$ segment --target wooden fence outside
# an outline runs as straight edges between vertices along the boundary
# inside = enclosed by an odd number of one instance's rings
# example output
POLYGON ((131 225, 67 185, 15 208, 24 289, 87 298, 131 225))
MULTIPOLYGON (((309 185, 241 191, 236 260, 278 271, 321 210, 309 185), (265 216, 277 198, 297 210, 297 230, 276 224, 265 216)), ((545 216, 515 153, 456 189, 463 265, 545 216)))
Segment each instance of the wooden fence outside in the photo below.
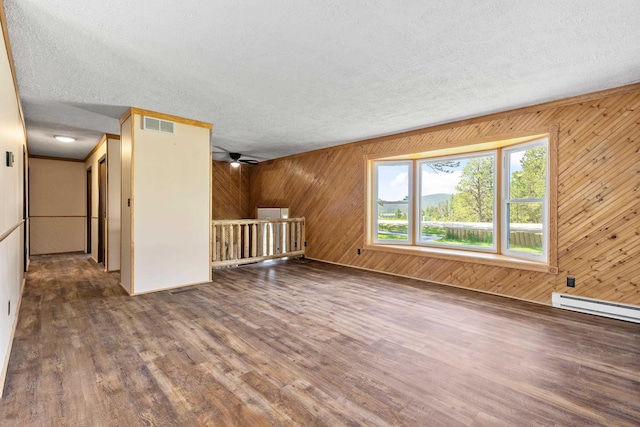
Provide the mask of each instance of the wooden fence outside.
POLYGON ((213 252, 212 267, 215 268, 259 262, 271 259, 304 255, 305 227, 305 218, 291 218, 287 219, 261 220, 255 219, 229 220, 218 220, 212 221, 212 234, 213 252))
MULTIPOLYGON (((538 232, 524 231, 510 231, 510 244, 515 245, 529 247, 542 247, 542 233, 538 232)), ((447 235, 455 236, 460 239, 474 239, 478 241, 491 241, 493 233, 491 230, 455 228, 451 228, 447 227, 445 230, 447 235)))

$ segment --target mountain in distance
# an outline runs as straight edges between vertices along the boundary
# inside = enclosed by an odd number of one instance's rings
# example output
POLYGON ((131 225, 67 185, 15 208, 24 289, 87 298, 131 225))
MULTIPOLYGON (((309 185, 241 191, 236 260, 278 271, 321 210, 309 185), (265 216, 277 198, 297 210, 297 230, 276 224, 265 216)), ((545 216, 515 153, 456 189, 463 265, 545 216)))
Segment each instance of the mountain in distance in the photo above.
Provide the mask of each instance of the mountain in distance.
POLYGON ((445 193, 438 193, 422 196, 421 200, 422 202, 422 207, 436 206, 440 203, 444 202, 450 199, 452 195, 445 193))
MULTIPOLYGON (((450 199, 451 194, 443 193, 437 193, 424 196, 423 195, 421 199, 422 203, 422 208, 432 206, 436 206, 440 203, 444 202, 450 199)), ((396 203, 388 202, 379 207, 379 213, 384 215, 385 214, 391 214, 396 213, 397 209, 406 214, 408 210, 408 203, 396 203)))

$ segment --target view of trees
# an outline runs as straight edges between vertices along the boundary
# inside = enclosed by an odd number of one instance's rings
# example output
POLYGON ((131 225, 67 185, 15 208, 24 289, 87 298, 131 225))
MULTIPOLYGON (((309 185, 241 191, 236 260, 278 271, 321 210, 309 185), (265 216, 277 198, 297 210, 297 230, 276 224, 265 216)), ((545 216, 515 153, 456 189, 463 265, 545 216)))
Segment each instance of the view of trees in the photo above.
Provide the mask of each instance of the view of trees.
MULTIPOLYGON (((494 162, 493 157, 477 157, 469 160, 462 171, 460 180, 449 200, 442 201, 436 205, 423 208, 422 212, 424 219, 432 221, 471 222, 493 222, 494 188, 494 182, 493 178, 494 162)), ((526 151, 520 162, 521 170, 513 172, 510 181, 510 199, 531 198, 543 198, 546 186, 546 151, 544 147, 537 147, 526 151)), ((519 223, 542 223, 542 208, 541 203, 511 203, 511 221, 519 223)), ((446 165, 440 167, 439 172, 447 172, 446 165)))
MULTIPOLYGON (((510 183, 510 195, 512 199, 525 198, 544 198, 546 185, 545 183, 546 169, 546 150, 542 147, 527 150, 521 161, 522 171, 513 172, 510 183)), ((543 212, 541 203, 512 203, 510 210, 511 222, 518 223, 541 223, 543 219, 542 216, 543 212)))

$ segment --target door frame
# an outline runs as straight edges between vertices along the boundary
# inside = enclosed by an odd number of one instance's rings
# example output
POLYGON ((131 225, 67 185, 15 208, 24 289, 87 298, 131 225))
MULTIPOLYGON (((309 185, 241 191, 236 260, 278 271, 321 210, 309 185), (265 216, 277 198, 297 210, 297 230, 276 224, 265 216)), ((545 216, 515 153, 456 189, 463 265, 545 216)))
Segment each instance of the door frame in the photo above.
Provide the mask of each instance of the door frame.
POLYGON ((92 220, 92 168, 91 166, 86 169, 86 201, 87 199, 86 208, 87 222, 86 227, 87 231, 86 242, 87 247, 86 250, 87 255, 92 253, 92 228, 91 224, 92 220))
POLYGON ((97 259, 98 263, 104 263, 105 268, 106 270, 106 247, 107 249, 106 241, 107 227, 106 223, 107 219, 107 215, 106 211, 107 207, 107 173, 106 154, 98 160, 98 250, 97 259))

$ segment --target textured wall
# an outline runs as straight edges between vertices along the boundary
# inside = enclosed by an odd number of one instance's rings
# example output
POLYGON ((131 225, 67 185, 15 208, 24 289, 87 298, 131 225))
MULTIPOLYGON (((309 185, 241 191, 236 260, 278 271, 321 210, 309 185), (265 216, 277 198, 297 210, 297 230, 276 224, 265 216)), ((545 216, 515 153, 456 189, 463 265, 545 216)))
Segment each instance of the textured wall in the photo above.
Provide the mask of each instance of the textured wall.
POLYGON ((244 164, 237 168, 232 168, 228 162, 217 161, 213 161, 212 174, 212 220, 239 219, 254 217, 254 207, 249 205, 249 179, 250 171, 256 167, 244 164))
POLYGON ((351 144, 262 163, 251 176, 251 205, 289 206, 293 216, 306 216, 308 257, 349 265, 404 275, 550 304, 552 291, 556 291, 640 305, 640 215, 640 87, 636 85, 620 90, 587 96, 375 140, 351 144), (390 155, 444 148, 516 133, 538 130, 554 125, 559 127, 558 168, 558 275, 418 256, 366 250, 359 257, 355 249, 363 247, 365 239, 365 160, 367 155, 383 154, 390 155), (576 289, 566 288, 567 275, 576 276, 576 289))

